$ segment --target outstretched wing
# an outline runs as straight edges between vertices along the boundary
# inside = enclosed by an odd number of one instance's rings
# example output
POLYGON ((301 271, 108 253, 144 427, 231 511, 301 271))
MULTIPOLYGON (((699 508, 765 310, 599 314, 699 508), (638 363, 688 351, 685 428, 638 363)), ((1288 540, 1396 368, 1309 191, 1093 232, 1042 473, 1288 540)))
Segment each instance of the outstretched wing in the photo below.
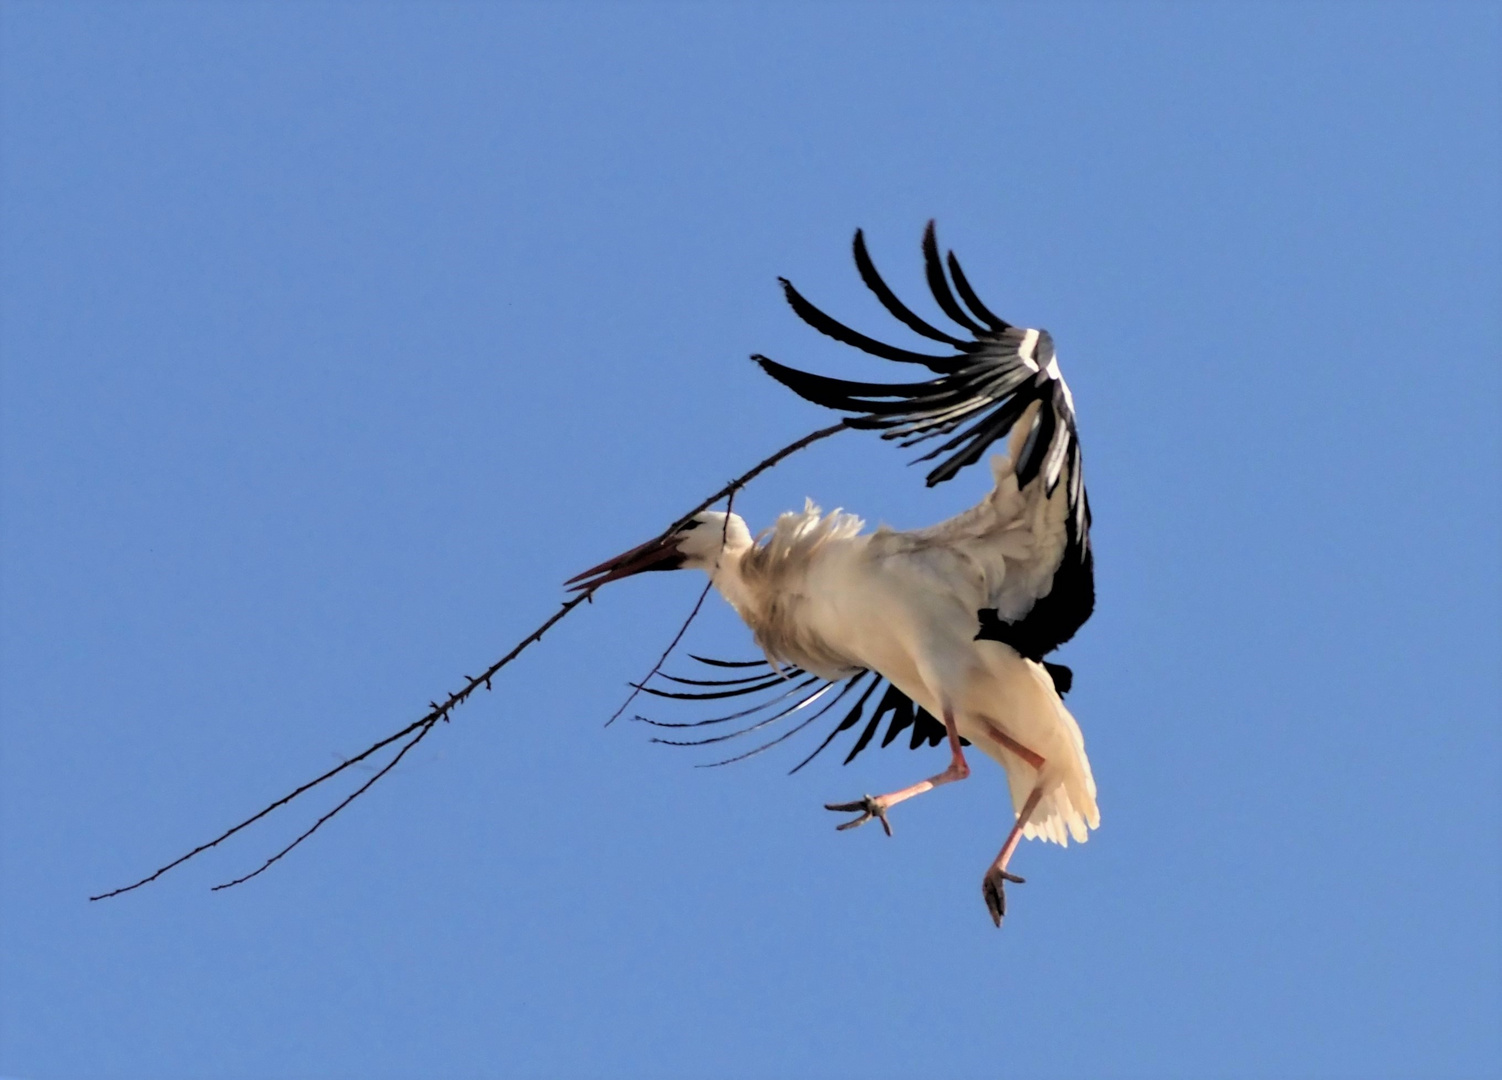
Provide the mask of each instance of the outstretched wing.
POLYGON ((849 426, 874 430, 906 447, 943 439, 917 461, 941 460, 926 477, 929 487, 950 479, 1025 420, 1026 427, 1013 442, 1012 464, 1018 490, 1032 498, 1065 502, 1059 535, 1039 536, 1035 556, 1048 570, 1025 611, 980 610, 981 637, 1004 641, 1035 660, 1070 638, 1094 610, 1093 563, 1089 538, 1090 520, 1072 395, 1062 376, 1048 331, 1014 326, 992 313, 977 297, 952 250, 941 260, 932 220, 922 238, 927 280, 938 307, 969 337, 961 337, 931 325, 900 301, 875 270, 860 230, 854 236, 854 257, 863 281, 893 316, 918 335, 953 347, 950 355, 919 353, 880 342, 842 324, 811 304, 785 278, 781 281, 789 303, 804 321, 828 336, 882 359, 925 366, 938 376, 922 382, 880 383, 835 379, 794 369, 758 354, 753 358, 767 373, 807 400, 850 414, 849 426))
POLYGON ((694 660, 726 678, 693 678, 659 675, 666 685, 645 684, 641 690, 660 699, 699 704, 734 697, 753 698, 755 703, 725 715, 690 721, 666 721, 637 716, 633 719, 660 729, 676 730, 687 737, 654 736, 654 742, 677 746, 709 746, 732 742, 752 734, 776 734, 747 750, 707 764, 706 768, 742 761, 774 747, 828 715, 840 718, 819 745, 790 771, 798 771, 834 741, 835 737, 867 720, 845 760, 846 764, 869 745, 885 719, 888 726, 881 745, 888 746, 907 728, 912 728, 910 746, 937 745, 946 738, 943 724, 874 672, 862 670, 843 680, 828 681, 797 668, 774 669, 767 661, 727 661, 694 656, 694 660))
MULTIPOLYGON (((684 737, 655 736, 652 741, 668 745, 694 747, 729 743, 751 734, 774 735, 749 749, 702 766, 713 767, 742 761, 775 747, 826 716, 839 717, 818 745, 789 771, 795 774, 833 743, 842 733, 861 728, 843 763, 847 764, 871 743, 885 721, 887 725, 879 746, 887 747, 910 728, 909 747, 938 746, 946 739, 944 724, 872 670, 862 670, 841 681, 827 681, 796 668, 776 670, 766 661, 729 661, 692 656, 705 669, 697 679, 659 674, 663 684, 642 686, 643 691, 660 699, 700 704, 735 697, 758 698, 753 704, 722 716, 690 721, 664 721, 635 715, 634 720, 656 728, 679 731, 684 737)), ((1071 676, 1069 669, 1060 665, 1045 664, 1061 695, 1068 692, 1071 676)))

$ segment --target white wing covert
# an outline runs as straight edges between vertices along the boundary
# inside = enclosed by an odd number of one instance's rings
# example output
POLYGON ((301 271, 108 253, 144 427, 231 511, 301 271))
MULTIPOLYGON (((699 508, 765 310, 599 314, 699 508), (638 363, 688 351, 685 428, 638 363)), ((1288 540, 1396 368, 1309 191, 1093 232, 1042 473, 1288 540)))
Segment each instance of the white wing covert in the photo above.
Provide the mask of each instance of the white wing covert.
MULTIPOLYGON (((978 505, 932 527, 904 532, 880 530, 872 542, 885 554, 923 553, 960 560, 977 585, 977 608, 995 610, 998 618, 1012 624, 1026 617, 1040 598, 1048 594, 1068 546, 1067 524, 1068 506, 1060 488, 1048 495, 1041 483, 1019 488, 1011 455, 993 455, 990 461, 995 485, 978 505)), ((1019 443, 1027 418, 1014 429, 1012 443, 1019 443)))

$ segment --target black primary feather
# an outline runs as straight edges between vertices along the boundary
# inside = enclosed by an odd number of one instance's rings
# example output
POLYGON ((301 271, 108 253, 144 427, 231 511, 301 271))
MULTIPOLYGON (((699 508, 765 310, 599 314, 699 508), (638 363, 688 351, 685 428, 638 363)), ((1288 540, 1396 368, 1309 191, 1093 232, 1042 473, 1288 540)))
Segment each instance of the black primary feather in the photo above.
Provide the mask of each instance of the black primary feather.
POLYGON ((970 285, 955 254, 951 251, 947 258, 947 264, 956 289, 967 306, 988 325, 992 331, 1000 332, 1011 328, 1011 324, 993 314, 980 300, 970 285))
POLYGON ((927 280, 934 298, 946 315, 958 324, 978 335, 984 336, 990 331, 976 322, 959 306, 950 288, 938 250, 934 221, 930 220, 926 226, 922 244, 927 280))
POLYGON ((755 693, 784 685, 784 681, 780 676, 774 675, 758 683, 729 690, 692 692, 668 691, 645 685, 629 684, 650 695, 662 698, 686 700, 716 700, 755 693))
MULTIPOLYGON (((790 771, 790 775, 800 770, 817 756, 841 733, 852 728, 860 720, 866 702, 881 685, 883 680, 876 676, 847 715, 812 752, 790 771)), ((866 677, 871 672, 863 672, 851 678, 852 684, 866 677)))
POLYGON ((871 718, 842 764, 847 764, 867 746, 876 732, 885 713, 895 710, 900 702, 909 701, 896 687, 888 684, 887 691, 872 714, 871 718))
MULTIPOLYGON (((853 241, 853 252, 856 264, 863 281, 888 311, 919 335, 954 346, 963 351, 972 351, 979 347, 979 343, 972 341, 968 342, 938 329, 911 311, 895 294, 881 277, 867 251, 862 230, 857 229, 853 241)), ((968 288, 967 284, 962 290, 962 295, 968 288)))
POLYGON ((889 725, 880 745, 884 748, 890 745, 901 732, 913 725, 915 717, 915 704, 904 695, 902 699, 893 709, 893 719, 889 725))
POLYGON ((789 304, 802 319, 829 337, 879 357, 900 362, 921 364, 937 372, 954 371, 958 365, 955 359, 917 353, 877 341, 839 323, 803 298, 787 279, 779 279, 789 304))

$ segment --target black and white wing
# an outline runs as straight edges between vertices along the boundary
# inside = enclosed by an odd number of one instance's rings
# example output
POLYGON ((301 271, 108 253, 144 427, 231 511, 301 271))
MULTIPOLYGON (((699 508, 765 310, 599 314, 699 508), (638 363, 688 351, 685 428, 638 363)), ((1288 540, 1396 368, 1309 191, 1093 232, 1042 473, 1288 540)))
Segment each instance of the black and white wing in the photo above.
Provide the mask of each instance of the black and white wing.
POLYGON ((734 745, 745 736, 760 734, 764 741, 724 759, 707 763, 708 768, 741 761, 775 747, 829 714, 841 717, 817 747, 790 770, 798 771, 834 741, 835 737, 867 720, 845 760, 847 764, 870 743, 885 719, 888 726, 881 745, 886 746, 911 727, 910 747, 936 746, 946 738, 943 724, 873 671, 862 670, 842 680, 828 681, 797 668, 774 669, 766 660, 729 661, 693 656, 714 678, 690 678, 661 674, 662 685, 645 684, 639 688, 656 698, 698 704, 724 699, 749 697, 754 703, 723 716, 687 721, 664 721, 637 715, 633 719, 660 729, 674 729, 675 736, 654 736, 654 742, 678 746, 734 745))
POLYGON ((788 301, 800 318, 829 337, 885 360, 924 366, 938 376, 921 382, 881 383, 837 379, 797 370, 758 354, 752 357, 767 373, 807 400, 846 413, 849 427, 881 431, 881 437, 909 447, 939 439, 943 440, 916 461, 939 461, 926 476, 929 487, 941 483, 978 460, 1025 417, 1029 426, 1013 459, 1018 489, 1041 484, 1041 495, 1051 500, 1062 486, 1067 511, 1059 548, 1050 586, 1026 614, 1007 621, 992 608, 980 611, 981 637, 1004 641, 1035 660, 1069 639, 1094 610, 1094 592, 1089 513, 1072 395, 1060 372, 1051 335, 1045 330, 1017 327, 996 316, 977 298, 952 250, 942 260, 931 221, 922 244, 928 284, 938 307, 968 336, 963 337, 935 327, 908 308, 879 276, 858 229, 853 244, 855 262, 865 284, 893 316, 918 335, 952 347, 948 356, 921 353, 880 342, 842 324, 810 303, 785 279, 781 280, 788 301))
MULTIPOLYGON (((756 735, 763 740, 728 757, 704 764, 711 767, 740 762, 775 747, 827 716, 839 717, 817 746, 789 771, 798 772, 845 732, 861 728, 843 762, 847 764, 871 743, 885 721, 886 728, 879 746, 887 747, 910 729, 908 747, 938 746, 946 739, 944 724, 875 672, 862 670, 841 681, 827 681, 796 668, 776 670, 766 660, 730 661, 692 656, 705 669, 695 678, 659 674, 660 684, 649 682, 639 688, 656 698, 699 706, 707 702, 748 697, 754 702, 723 716, 683 721, 665 721, 637 715, 632 719, 675 734, 655 736, 652 741, 675 746, 740 746, 742 737, 756 735)), ((1061 695, 1069 692, 1072 673, 1063 665, 1045 664, 1061 695)))

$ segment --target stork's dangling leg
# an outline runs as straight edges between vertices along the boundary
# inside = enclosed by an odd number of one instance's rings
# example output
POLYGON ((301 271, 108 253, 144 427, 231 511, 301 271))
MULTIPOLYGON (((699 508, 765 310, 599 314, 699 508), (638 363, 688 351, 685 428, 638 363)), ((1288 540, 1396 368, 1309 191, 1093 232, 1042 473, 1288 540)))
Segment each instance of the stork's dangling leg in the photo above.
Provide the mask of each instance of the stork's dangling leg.
MULTIPOLYGON (((1008 872, 1006 868, 1022 836, 1023 831, 1041 799, 1043 787, 1040 781, 1035 785, 1017 816, 1016 821, 1000 851, 983 878, 983 896, 994 923, 999 928, 1005 913, 1004 882, 1025 883, 1024 878, 1008 872)), ((985 729, 987 736, 1025 761, 1040 775, 1045 762, 1043 757, 1005 734, 991 721, 985 720, 985 729)))
POLYGON ((843 831, 862 825, 874 818, 880 821, 887 835, 892 836, 892 828, 885 813, 890 807, 947 783, 967 778, 970 773, 962 748, 952 709, 946 706, 942 710, 943 720, 951 751, 951 762, 943 772, 901 790, 875 797, 868 795, 857 801, 825 805, 826 809, 839 812, 860 812, 861 816, 838 825, 836 829, 843 831))

